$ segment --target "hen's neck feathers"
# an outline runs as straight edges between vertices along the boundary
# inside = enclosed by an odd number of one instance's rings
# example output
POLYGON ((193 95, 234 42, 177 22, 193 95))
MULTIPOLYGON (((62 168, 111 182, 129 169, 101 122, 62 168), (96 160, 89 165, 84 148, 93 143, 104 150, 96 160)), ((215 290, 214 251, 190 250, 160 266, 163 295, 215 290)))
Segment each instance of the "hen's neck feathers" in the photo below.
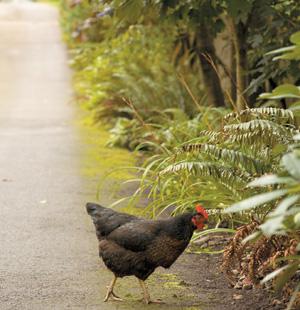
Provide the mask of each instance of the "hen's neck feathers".
POLYGON ((185 213, 183 214, 169 219, 164 223, 163 224, 162 229, 164 230, 170 235, 177 239, 182 240, 190 240, 196 227, 193 225, 192 221, 193 213, 185 213))

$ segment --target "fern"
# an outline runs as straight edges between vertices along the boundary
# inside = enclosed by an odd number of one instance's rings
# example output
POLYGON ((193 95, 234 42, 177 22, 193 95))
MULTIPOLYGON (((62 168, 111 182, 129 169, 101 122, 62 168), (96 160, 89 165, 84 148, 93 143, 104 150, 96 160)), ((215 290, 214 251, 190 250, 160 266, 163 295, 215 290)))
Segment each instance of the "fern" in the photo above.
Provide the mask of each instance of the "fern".
MULTIPOLYGON (((205 140, 210 142, 211 143, 217 143, 223 141, 227 138, 227 135, 220 131, 214 131, 204 130, 200 132, 199 135, 198 139, 194 139, 197 140, 205 140)), ((184 144, 187 145, 188 143, 184 144)))
POLYGON ((159 175, 161 176, 165 174, 173 172, 174 173, 184 171, 191 173, 198 176, 205 177, 210 177, 216 180, 222 179, 223 181, 227 181, 231 183, 235 180, 244 183, 252 179, 250 174, 246 172, 235 169, 214 163, 210 162, 188 161, 182 161, 182 162, 171 164, 161 171, 159 175))
MULTIPOLYGON (((293 141, 293 136, 299 132, 294 125, 290 124, 282 125, 278 122, 274 121, 259 119, 243 122, 235 124, 228 124, 223 127, 223 130, 217 131, 211 131, 205 130, 200 132, 198 139, 194 139, 194 141, 198 141, 205 142, 212 144, 219 144, 223 145, 239 143, 237 144, 242 145, 252 145, 252 146, 264 144, 268 145, 278 143, 288 144, 293 141)), ((183 144, 188 145, 189 143, 183 144)))
POLYGON ((283 109, 271 107, 264 107, 260 108, 256 108, 248 109, 242 111, 238 113, 237 112, 233 112, 228 114, 224 117, 224 120, 227 121, 231 119, 239 119, 245 121, 245 120, 249 120, 254 117, 255 118, 265 117, 274 119, 275 117, 277 121, 285 120, 293 124, 294 124, 295 120, 295 119, 294 115, 292 111, 288 109, 283 109))
POLYGON ((272 134, 273 132, 278 133, 282 135, 286 135, 291 136, 295 133, 295 129, 294 126, 286 127, 288 126, 283 126, 275 122, 269 120, 257 119, 258 120, 253 120, 246 122, 244 122, 237 124, 224 125, 224 131, 227 132, 237 131, 240 132, 249 132, 258 131, 262 133, 260 134, 272 134))
POLYGON ((269 170, 271 166, 263 161, 239 151, 226 148, 222 148, 212 144, 189 144, 184 146, 179 150, 182 152, 190 152, 197 153, 201 152, 209 155, 219 161, 220 160, 223 162, 229 162, 235 166, 241 167, 247 171, 262 174, 269 170))
MULTIPOLYGON (((149 195, 153 200, 149 207, 158 210, 162 210, 167 206, 178 205, 181 211, 200 198, 208 208, 224 208, 238 200, 247 198, 250 194, 260 193, 261 190, 246 187, 246 183, 270 171, 282 171, 279 163, 280 155, 286 151, 292 138, 298 131, 295 125, 295 121, 292 113, 286 110, 271 108, 261 108, 242 111, 242 116, 232 113, 218 122, 219 127, 206 127, 212 130, 199 130, 197 136, 183 143, 179 143, 176 148, 169 147, 168 151, 145 164, 147 173, 144 174, 145 183, 144 187, 149 195)), ((259 212, 263 217, 267 210, 262 208, 259 212)))
POLYGON ((259 131, 253 131, 251 132, 247 132, 240 134, 235 134, 228 137, 227 143, 233 144, 237 144, 241 146, 245 146, 252 147, 253 150, 257 150, 262 148, 263 146, 267 150, 271 151, 274 146, 280 144, 288 145, 291 142, 292 136, 285 136, 279 135, 281 134, 277 132, 273 132, 268 135, 269 134, 263 134, 259 131))

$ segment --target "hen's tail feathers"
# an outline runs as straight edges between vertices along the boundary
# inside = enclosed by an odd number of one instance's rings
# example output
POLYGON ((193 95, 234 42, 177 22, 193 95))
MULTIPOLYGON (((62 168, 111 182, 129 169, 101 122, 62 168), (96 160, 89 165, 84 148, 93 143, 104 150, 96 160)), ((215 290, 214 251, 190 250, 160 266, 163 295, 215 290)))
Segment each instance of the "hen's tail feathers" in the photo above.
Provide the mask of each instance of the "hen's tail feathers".
POLYGON ((88 214, 91 216, 96 215, 94 214, 98 212, 96 211, 100 211, 100 212, 105 210, 108 209, 98 204, 89 202, 86 204, 86 209, 88 214))
POLYGON ((107 236, 113 231, 117 228, 129 222, 136 220, 141 220, 135 216, 128 214, 115 211, 110 208, 106 208, 102 206, 95 203, 87 203, 86 205, 87 213, 91 216, 96 229, 96 234, 99 241, 100 241, 107 236))

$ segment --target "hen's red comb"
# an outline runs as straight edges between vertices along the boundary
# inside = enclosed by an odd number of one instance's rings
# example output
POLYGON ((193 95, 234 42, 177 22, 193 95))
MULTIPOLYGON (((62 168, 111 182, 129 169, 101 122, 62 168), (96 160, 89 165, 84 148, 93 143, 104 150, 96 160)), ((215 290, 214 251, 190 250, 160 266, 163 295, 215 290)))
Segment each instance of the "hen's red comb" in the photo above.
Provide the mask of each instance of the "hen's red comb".
POLYGON ((199 213, 206 219, 208 219, 208 214, 206 210, 205 210, 201 204, 197 204, 195 207, 195 208, 197 212, 198 213, 199 213))

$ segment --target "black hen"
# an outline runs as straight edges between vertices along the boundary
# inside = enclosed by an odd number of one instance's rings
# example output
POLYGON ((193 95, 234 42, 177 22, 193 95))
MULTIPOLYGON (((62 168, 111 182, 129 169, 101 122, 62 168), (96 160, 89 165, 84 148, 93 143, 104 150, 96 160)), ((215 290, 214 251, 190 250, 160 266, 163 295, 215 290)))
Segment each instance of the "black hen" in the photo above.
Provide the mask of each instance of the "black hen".
POLYGON ((109 288, 104 301, 107 301, 110 296, 118 300, 122 300, 113 292, 113 288, 118 277, 131 276, 136 276, 140 281, 141 286, 143 290, 145 302, 150 303, 150 297, 144 282, 155 269, 159 266, 166 268, 170 267, 187 246, 192 236, 195 229, 202 229, 208 218, 206 211, 200 205, 196 206, 196 211, 180 215, 172 218, 157 220, 148 220, 124 213, 120 213, 93 203, 87 203, 86 207, 88 214, 92 217, 96 230, 97 237, 99 241, 99 255, 103 260, 108 269, 112 271, 115 276, 109 288))

